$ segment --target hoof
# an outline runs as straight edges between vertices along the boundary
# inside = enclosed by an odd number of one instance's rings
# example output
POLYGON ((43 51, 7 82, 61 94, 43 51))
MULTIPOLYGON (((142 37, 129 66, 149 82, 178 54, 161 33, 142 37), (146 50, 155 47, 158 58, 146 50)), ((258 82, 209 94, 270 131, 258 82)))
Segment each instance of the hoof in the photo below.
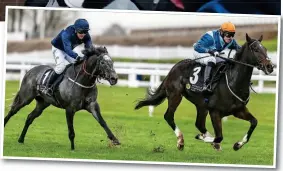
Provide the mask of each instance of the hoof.
POLYGON ((197 134, 195 137, 195 139, 199 140, 203 140, 204 138, 202 134, 197 134))
POLYGON ((177 146, 178 150, 183 151, 184 147, 184 144, 177 144, 177 146))
POLYGON ((214 149, 218 151, 222 151, 221 144, 219 143, 213 143, 210 145, 212 145, 214 149))
POLYGON ((233 147, 234 150, 237 151, 243 146, 244 145, 242 145, 238 142, 236 142, 233 147))
POLYGON ((178 150, 182 151, 184 148, 184 141, 182 133, 179 137, 178 135, 177 142, 177 146, 178 150))
POLYGON ((114 139, 116 140, 111 140, 113 146, 114 145, 117 146, 115 145, 120 145, 122 144, 118 141, 120 140, 114 139))
POLYGON ((23 144, 24 142, 24 140, 23 139, 19 139, 18 142, 23 144))

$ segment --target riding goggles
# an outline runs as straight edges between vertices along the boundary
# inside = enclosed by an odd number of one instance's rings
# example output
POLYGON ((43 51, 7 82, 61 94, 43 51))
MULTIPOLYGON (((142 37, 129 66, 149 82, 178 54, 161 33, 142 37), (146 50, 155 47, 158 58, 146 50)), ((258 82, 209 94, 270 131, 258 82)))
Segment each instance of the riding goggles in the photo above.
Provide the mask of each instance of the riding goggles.
POLYGON ((235 32, 224 32, 224 36, 230 38, 230 37, 234 37, 235 36, 235 32))
POLYGON ((87 34, 89 30, 77 30, 77 33, 82 34, 87 34))

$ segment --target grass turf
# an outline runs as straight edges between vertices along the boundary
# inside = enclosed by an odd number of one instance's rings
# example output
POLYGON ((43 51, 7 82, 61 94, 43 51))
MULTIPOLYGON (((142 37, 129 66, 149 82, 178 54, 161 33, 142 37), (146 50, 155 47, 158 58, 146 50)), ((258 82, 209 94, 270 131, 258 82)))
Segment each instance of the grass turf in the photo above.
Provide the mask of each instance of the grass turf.
MULTIPOLYGON (((236 152, 232 148, 235 142, 242 139, 248 129, 250 124, 248 122, 231 117, 229 117, 227 122, 223 122, 223 131, 224 139, 222 142, 223 151, 217 152, 208 144, 194 139, 195 135, 200 132, 194 126, 196 114, 195 107, 189 102, 184 99, 175 114, 175 122, 184 134, 185 143, 185 147, 184 151, 178 151, 176 147, 176 138, 174 133, 163 118, 167 105, 167 100, 155 109, 153 118, 149 117, 147 107, 134 111, 135 100, 144 97, 146 90, 142 88, 113 87, 99 86, 99 92, 98 101, 100 105, 103 116, 109 127, 118 138, 122 144, 118 147, 111 146, 103 129, 91 115, 85 111, 81 111, 76 113, 74 121, 74 126, 76 134, 75 141, 75 151, 70 151, 70 143, 68 137, 68 133, 64 110, 53 107, 47 108, 40 117, 36 119, 29 129, 24 144, 19 144, 17 141, 25 122, 27 115, 33 110, 35 103, 33 102, 21 110, 13 117, 5 127, 4 136, 4 145, 3 156, 37 157, 60 158, 92 159, 115 160, 148 161, 200 163, 235 164, 260 165, 273 165, 275 114, 275 94, 252 94, 248 107, 251 112, 258 120, 258 125, 253 134, 249 142, 243 148, 236 152)), ((6 82, 6 99, 12 98, 12 93, 16 93, 19 87, 18 82, 12 81, 6 82)), ((207 119, 207 128, 213 134, 213 130, 209 116, 207 119)), ((8 112, 11 101, 7 100, 6 103, 5 116, 8 112)))

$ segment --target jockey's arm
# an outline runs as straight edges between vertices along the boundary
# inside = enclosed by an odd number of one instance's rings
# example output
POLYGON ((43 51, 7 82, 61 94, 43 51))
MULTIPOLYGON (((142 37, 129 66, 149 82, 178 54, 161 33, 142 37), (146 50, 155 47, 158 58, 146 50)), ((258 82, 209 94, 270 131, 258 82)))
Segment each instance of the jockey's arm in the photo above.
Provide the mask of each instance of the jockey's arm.
POLYGON ((72 50, 72 44, 70 40, 70 35, 69 35, 65 32, 63 32, 62 35, 62 40, 64 47, 65 53, 69 55, 71 57, 75 59, 78 57, 78 54, 76 53, 72 50))
POLYGON ((200 53, 207 53, 211 50, 215 50, 215 48, 210 48, 213 47, 214 43, 214 41, 211 35, 210 35, 206 33, 206 34, 203 35, 194 45, 194 50, 200 53))

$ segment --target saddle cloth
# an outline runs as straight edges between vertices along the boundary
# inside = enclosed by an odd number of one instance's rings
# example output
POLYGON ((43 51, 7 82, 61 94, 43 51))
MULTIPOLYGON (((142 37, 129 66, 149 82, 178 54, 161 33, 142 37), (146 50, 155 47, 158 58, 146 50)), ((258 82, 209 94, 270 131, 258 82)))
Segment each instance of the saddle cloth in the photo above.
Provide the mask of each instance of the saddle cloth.
MULTIPOLYGON (((204 81, 204 77, 205 65, 199 63, 195 63, 197 64, 193 67, 191 74, 190 74, 188 79, 186 79, 186 89, 191 91, 199 93, 202 92, 204 81)), ((218 63, 214 68, 213 67, 210 76, 210 83, 211 89, 214 90, 218 83, 222 74, 226 71, 226 67, 225 63, 221 62, 222 63, 218 63)))

